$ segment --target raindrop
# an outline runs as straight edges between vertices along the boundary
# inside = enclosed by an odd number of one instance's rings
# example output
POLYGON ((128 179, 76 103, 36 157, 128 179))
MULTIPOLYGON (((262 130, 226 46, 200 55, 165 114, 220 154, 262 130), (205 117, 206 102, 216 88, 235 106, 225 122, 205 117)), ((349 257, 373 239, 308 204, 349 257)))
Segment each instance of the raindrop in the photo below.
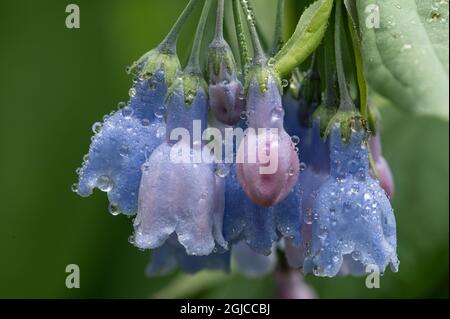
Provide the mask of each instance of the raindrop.
POLYGON ((104 192, 108 192, 112 190, 113 185, 112 181, 110 177, 105 175, 103 175, 97 178, 97 186, 100 190, 104 192))
POLYGON ((292 142, 294 145, 298 145, 300 143, 300 139, 297 135, 293 135, 291 138, 292 142))
POLYGON ((116 216, 120 214, 120 210, 119 210, 118 206, 112 203, 110 203, 108 207, 108 210, 111 215, 116 216))
POLYGON ((290 167, 288 173, 289 176, 294 176, 295 175, 295 171, 294 167, 290 167))
POLYGON ((158 106, 154 112, 155 117, 159 119, 162 119, 163 118, 165 113, 165 109, 164 105, 159 105, 161 106, 158 106))
POLYGON ((134 235, 130 235, 128 238, 128 242, 133 245, 135 244, 135 239, 134 235))
POLYGON ((78 185, 77 183, 73 183, 71 187, 72 192, 77 193, 78 191, 78 185))
POLYGON ((288 86, 289 84, 289 80, 285 79, 282 79, 281 82, 282 87, 284 88, 288 86))
POLYGON ((128 119, 129 118, 133 115, 133 109, 130 108, 130 107, 126 107, 122 109, 122 113, 123 117, 128 119))
POLYGON ((352 252, 351 255, 352 259, 356 261, 362 260, 361 259, 361 252, 360 252, 357 250, 356 250, 352 252))
POLYGON ((124 157, 128 155, 129 154, 129 150, 127 146, 126 145, 122 145, 124 146, 121 146, 119 150, 119 154, 124 157))
POLYGON ((130 97, 135 97, 137 92, 136 93, 136 89, 133 87, 134 88, 130 88, 129 92, 128 92, 130 97))
POLYGON ((103 123, 97 122, 92 125, 92 129, 93 133, 98 134, 101 130, 103 125, 101 124, 103 123))
POLYGON ((305 213, 304 218, 304 222, 309 225, 311 225, 313 222, 313 214, 312 209, 308 208, 305 213))
POLYGON ((156 137, 159 138, 163 138, 165 136, 166 132, 166 127, 164 125, 160 125, 157 129, 156 133, 156 137))
POLYGON ((230 169, 227 164, 219 163, 216 168, 215 173, 218 177, 223 178, 224 178, 229 174, 230 170, 230 169))

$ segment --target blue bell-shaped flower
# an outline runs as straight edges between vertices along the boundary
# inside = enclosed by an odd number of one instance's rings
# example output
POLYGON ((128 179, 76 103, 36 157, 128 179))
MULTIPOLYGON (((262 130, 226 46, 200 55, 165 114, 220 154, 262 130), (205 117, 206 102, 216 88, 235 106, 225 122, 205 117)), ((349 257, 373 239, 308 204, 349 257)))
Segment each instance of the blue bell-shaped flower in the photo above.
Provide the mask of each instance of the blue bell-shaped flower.
POLYGON ((110 212, 115 215, 121 213, 128 215, 136 214, 138 207, 138 193, 141 176, 141 167, 145 160, 162 141, 164 137, 165 125, 163 121, 164 113, 164 100, 168 90, 180 68, 180 64, 176 52, 176 42, 182 26, 192 12, 199 0, 191 0, 170 32, 158 47, 145 54, 129 68, 128 72, 136 75, 135 83, 129 91, 130 99, 129 103, 121 110, 114 112, 101 123, 94 124, 93 129, 95 133, 89 151, 79 171, 78 194, 82 196, 89 196, 95 187, 107 193, 110 203, 110 212))
POLYGON ((361 131, 353 131, 346 145, 342 139, 339 125, 334 125, 331 130, 330 142, 331 150, 331 175, 320 188, 314 206, 314 212, 318 218, 313 220, 311 253, 305 261, 305 270, 311 269, 315 275, 333 277, 339 273, 345 259, 353 261, 346 264, 355 275, 359 274, 369 266, 373 267, 383 273, 389 263, 393 271, 397 271, 399 262, 396 253, 396 228, 394 214, 389 200, 377 181, 371 177, 369 169, 368 152, 365 140, 365 134, 361 131))

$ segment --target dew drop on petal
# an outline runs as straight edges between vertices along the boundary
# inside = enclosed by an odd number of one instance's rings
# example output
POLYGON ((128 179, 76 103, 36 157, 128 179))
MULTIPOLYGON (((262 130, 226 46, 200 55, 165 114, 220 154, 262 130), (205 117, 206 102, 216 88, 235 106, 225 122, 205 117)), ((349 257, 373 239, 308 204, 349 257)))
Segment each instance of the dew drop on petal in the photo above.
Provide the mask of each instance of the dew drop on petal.
POLYGON ((297 135, 293 135, 291 138, 292 142, 294 145, 298 145, 300 143, 300 139, 297 135))
POLYGON ((93 133, 98 134, 101 130, 103 125, 101 124, 103 123, 97 122, 92 125, 92 129, 93 133))
POLYGON ((136 93, 136 89, 133 87, 134 88, 130 88, 129 92, 128 92, 130 97, 135 97, 137 92, 136 93))
POLYGON ((103 175, 97 178, 97 186, 100 190, 104 192, 108 192, 112 190, 113 186, 113 185, 112 181, 110 177, 105 175, 103 175))
POLYGON ((108 210, 111 215, 116 216, 120 214, 120 210, 119 210, 118 206, 112 203, 110 203, 108 207, 108 210))

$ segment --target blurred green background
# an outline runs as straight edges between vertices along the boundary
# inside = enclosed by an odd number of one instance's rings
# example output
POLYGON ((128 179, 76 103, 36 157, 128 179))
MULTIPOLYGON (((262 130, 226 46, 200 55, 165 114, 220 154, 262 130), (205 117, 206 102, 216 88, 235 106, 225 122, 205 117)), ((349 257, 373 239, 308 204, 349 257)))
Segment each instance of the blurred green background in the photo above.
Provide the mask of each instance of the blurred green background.
MULTIPOLYGON (((272 297, 273 285, 272 277, 252 280, 233 274, 229 276, 205 272, 195 276, 176 274, 159 278, 146 278, 143 271, 150 255, 132 247, 127 240, 132 231, 131 220, 125 217, 114 217, 107 213, 107 197, 100 193, 83 200, 70 191, 76 176, 75 172, 88 148, 92 124, 114 109, 119 101, 126 99, 131 80, 124 71, 126 66, 160 41, 183 8, 184 0, 161 1, 157 0, 76 0, 81 10, 81 29, 69 29, 65 27, 67 1, 0 0, 0 297, 81 298, 215 297, 272 297), (72 263, 79 264, 81 271, 81 288, 69 290, 65 286, 65 266, 72 263)), ((384 119, 383 134, 384 152, 394 172, 397 192, 393 203, 397 216, 400 270, 397 275, 388 271, 382 279, 380 289, 366 290, 363 278, 307 279, 322 298, 383 297, 448 297, 449 163, 448 124, 437 120, 411 117, 387 105, 382 111, 384 119)), ((270 31, 273 12, 271 0, 257 0, 258 17, 263 17, 263 28, 270 31)), ((190 46, 195 19, 191 20, 178 44, 185 53, 190 46)))

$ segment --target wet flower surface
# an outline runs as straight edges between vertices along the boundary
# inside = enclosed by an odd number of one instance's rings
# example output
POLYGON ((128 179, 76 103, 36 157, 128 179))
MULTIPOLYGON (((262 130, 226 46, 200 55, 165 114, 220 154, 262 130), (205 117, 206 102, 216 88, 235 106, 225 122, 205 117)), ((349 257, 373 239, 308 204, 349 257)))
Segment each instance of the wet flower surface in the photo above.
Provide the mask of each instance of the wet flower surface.
POLYGON ((152 256, 146 270, 149 276, 165 275, 179 268, 188 274, 208 269, 230 272, 233 259, 239 272, 251 278, 275 273, 279 295, 285 298, 313 298, 315 293, 301 280, 307 274, 324 277, 367 274, 367 266, 376 267, 382 274, 389 264, 394 272, 398 270, 396 224, 390 200, 394 186, 390 169, 382 155, 379 132, 369 132, 366 108, 354 106, 361 100, 353 98, 348 87, 340 44, 340 5, 336 5, 335 27, 326 32, 325 39, 313 55, 310 69, 303 74, 297 66, 283 73, 285 60, 296 60, 285 56, 277 60, 279 53, 296 46, 288 42, 284 50, 279 48, 282 38, 278 39, 274 57, 267 58, 260 41, 249 1, 233 1, 240 65, 233 49, 223 37, 224 1, 218 0, 215 38, 204 53, 202 41, 213 0, 205 0, 187 65, 182 70, 176 54, 176 40, 186 20, 200 0, 191 0, 165 40, 134 63, 131 69, 137 74, 131 90, 129 103, 93 126, 95 135, 79 173, 78 194, 88 197, 95 187, 108 194, 111 214, 138 215, 133 219, 134 232, 129 241, 141 250, 152 250, 152 256), (242 26, 241 8, 246 16, 253 52, 250 58, 242 26))

